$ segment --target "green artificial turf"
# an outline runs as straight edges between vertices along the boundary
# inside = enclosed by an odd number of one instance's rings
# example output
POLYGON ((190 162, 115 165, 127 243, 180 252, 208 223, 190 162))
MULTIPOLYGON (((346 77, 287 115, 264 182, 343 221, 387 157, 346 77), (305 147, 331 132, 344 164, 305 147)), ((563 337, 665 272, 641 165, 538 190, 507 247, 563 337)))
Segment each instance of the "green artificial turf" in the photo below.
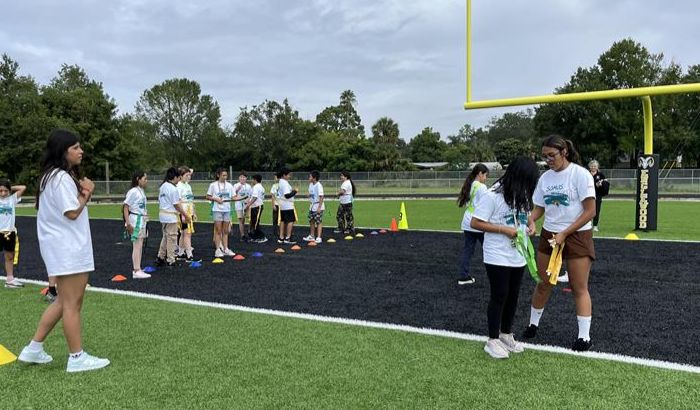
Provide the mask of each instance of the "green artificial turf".
MULTIPOLYGON (((48 338, 44 347, 55 358, 52 364, 28 366, 17 362, 0 367, 0 406, 4 409, 35 408, 95 409, 100 408, 209 408, 213 409, 234 408, 551 408, 693 408, 700 401, 700 375, 545 352, 527 351, 503 361, 493 360, 484 353, 482 343, 439 337, 184 305, 125 296, 87 292, 84 305, 84 348, 91 353, 112 359, 112 365, 102 370, 78 374, 65 374, 67 355, 60 324, 48 338)), ((0 289, 0 309, 3 313, 0 342, 16 354, 27 343, 45 306, 39 299, 39 287, 29 286, 21 290, 0 289)))
MULTIPOLYGON (((640 238, 655 239, 700 240, 700 203, 693 201, 675 201, 659 201, 658 231, 635 232, 640 238)), ((405 200, 409 229, 442 230, 459 231, 464 210, 457 207, 454 200, 432 199, 420 199, 416 200, 405 200)), ((601 214, 600 231, 596 237, 623 237, 634 230, 635 214, 635 202, 627 200, 604 200, 601 214)), ((398 218, 401 200, 356 200, 354 206, 355 226, 382 228, 389 228, 392 217, 398 218)), ((120 204, 90 205, 90 214, 92 218, 120 218, 120 204)), ((326 201, 325 227, 336 227, 335 217, 338 201, 326 201)), ((306 214, 308 210, 308 201, 296 201, 300 225, 308 225, 306 214)), ((210 221, 210 207, 208 202, 198 202, 197 207, 200 221, 210 221)), ((262 224, 270 224, 272 216, 268 200, 264 210, 262 224)), ((21 207, 17 209, 17 215, 35 215, 33 207, 21 207)), ((148 212, 157 220, 158 210, 157 203, 150 203, 148 212)))

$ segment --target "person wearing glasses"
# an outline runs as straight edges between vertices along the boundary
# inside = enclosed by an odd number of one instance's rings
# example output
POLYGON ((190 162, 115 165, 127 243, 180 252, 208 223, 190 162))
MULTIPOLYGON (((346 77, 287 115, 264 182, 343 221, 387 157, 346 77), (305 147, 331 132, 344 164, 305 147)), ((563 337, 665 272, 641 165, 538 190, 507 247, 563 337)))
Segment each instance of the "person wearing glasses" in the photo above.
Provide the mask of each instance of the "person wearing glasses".
POLYGON ((579 155, 571 142, 558 135, 551 135, 542 142, 542 155, 549 168, 540 178, 533 196, 534 207, 528 222, 531 231, 535 229, 535 222, 544 215, 544 222, 537 250, 537 268, 542 281, 536 285, 532 298, 530 322, 523 335, 527 340, 536 337, 544 307, 550 297, 553 286, 549 282, 546 271, 554 245, 565 245, 562 254, 568 270, 569 282, 574 298, 578 323, 578 336, 575 340, 572 349, 576 351, 585 351, 591 348, 590 328, 592 313, 592 306, 588 286, 588 279, 592 263, 595 258, 591 221, 595 215, 595 202, 596 194, 593 176, 583 167, 579 165, 579 155))

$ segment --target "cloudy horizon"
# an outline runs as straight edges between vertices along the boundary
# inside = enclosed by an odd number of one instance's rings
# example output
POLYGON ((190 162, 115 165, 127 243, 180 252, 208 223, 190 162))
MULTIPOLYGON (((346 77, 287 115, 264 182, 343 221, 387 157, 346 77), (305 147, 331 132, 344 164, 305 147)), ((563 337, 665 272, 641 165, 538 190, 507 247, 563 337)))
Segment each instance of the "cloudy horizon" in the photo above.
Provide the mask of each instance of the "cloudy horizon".
MULTIPOLYGON (((398 122, 402 138, 409 140, 428 125, 445 137, 455 134, 464 123, 482 127, 494 116, 528 107, 465 111, 465 0, 440 0, 403 2, 396 0, 312 0, 293 2, 271 1, 116 0, 108 4, 94 0, 54 2, 46 0, 29 0, 5 5, 0 20, 0 51, 20 63, 21 74, 33 76, 40 84, 48 84, 63 64, 79 64, 118 104, 120 113, 131 112, 142 92, 170 78, 185 77, 195 81, 220 104, 224 126, 232 124, 241 107, 287 98, 304 119, 312 119, 327 106, 336 105, 342 90, 354 90, 358 108, 368 134, 378 118, 387 116, 398 122)), ((606 2, 602 0, 473 1, 473 100, 547 94, 566 83, 578 67, 590 67, 616 41, 630 37, 655 53, 664 53, 666 64, 673 60, 684 68, 700 62, 700 53, 693 39, 700 38, 700 4, 685 0, 673 2, 673 7, 659 0, 606 2)))

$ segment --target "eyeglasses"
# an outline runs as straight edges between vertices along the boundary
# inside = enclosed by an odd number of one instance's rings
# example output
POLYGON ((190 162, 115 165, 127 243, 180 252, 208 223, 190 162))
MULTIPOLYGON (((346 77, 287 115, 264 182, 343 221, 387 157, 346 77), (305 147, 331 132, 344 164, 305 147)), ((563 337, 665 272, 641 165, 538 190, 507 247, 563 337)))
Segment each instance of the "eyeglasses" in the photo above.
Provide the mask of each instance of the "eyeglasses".
POLYGON ((542 160, 547 161, 554 161, 559 154, 560 156, 561 152, 559 151, 555 152, 557 153, 551 154, 545 154, 541 156, 542 160))

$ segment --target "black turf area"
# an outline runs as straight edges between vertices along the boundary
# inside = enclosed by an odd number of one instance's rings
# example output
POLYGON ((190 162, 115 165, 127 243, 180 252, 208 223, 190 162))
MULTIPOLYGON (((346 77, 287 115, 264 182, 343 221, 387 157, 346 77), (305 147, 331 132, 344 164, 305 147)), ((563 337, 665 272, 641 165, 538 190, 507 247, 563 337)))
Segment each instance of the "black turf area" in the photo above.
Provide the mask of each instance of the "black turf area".
MULTIPOLYGON (((226 259, 225 264, 211 264, 213 224, 198 224, 193 240, 196 255, 204 257, 203 267, 195 269, 185 265, 157 270, 152 279, 114 283, 109 280, 114 274, 130 275, 131 243, 120 243, 122 222, 117 221, 91 220, 96 268, 89 281, 93 286, 113 288, 230 304, 449 330, 486 335, 486 308, 489 290, 479 250, 471 263, 477 280, 473 285, 457 286, 456 275, 462 240, 462 234, 413 231, 372 235, 365 231, 366 238, 346 241, 336 234, 338 242, 292 252, 287 245, 285 254, 274 254, 277 243, 249 244, 231 240, 233 250, 247 257, 243 262, 226 259), (263 258, 253 258, 250 254, 255 251, 264 252, 263 258)), ((607 240, 596 239, 597 260, 593 266, 590 283, 594 311, 591 333, 594 345, 591 350, 700 365, 700 273, 700 243, 607 240)), ((569 347, 577 335, 577 325, 572 295, 557 287, 545 310, 536 342, 569 347)), ((39 254, 34 218, 18 217, 17 224, 21 239, 21 260, 18 272, 20 278, 45 279, 45 270, 39 254)), ((524 280, 514 329, 517 338, 528 322, 533 284, 528 275, 524 280)), ((161 234, 159 223, 150 223, 151 233, 144 260, 148 266, 155 257, 161 234)), ((308 234, 308 228, 302 227, 295 231, 299 237, 308 234)), ((332 237, 328 228, 325 240, 332 237)))

